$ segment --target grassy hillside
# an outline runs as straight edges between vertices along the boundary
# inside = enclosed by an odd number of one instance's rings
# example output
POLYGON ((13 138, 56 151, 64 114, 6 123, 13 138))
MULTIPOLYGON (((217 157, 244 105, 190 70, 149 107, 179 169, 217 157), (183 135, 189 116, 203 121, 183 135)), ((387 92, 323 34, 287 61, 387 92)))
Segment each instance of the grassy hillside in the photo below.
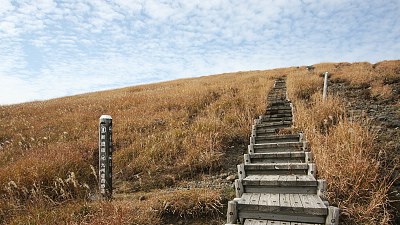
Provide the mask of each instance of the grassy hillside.
MULTIPOLYGON (((373 144, 374 135, 363 122, 348 122, 343 100, 339 98, 331 98, 327 104, 322 104, 320 94, 322 78, 318 74, 326 70, 332 72, 331 79, 355 86, 369 85, 370 92, 384 98, 393 96, 392 84, 400 82, 400 61, 390 61, 373 65, 368 63, 318 64, 312 73, 296 67, 262 71, 242 72, 174 81, 87 94, 39 102, 0 107, 0 222, 10 224, 57 224, 61 223, 76 224, 222 224, 225 217, 224 207, 227 199, 232 199, 234 190, 224 176, 235 173, 235 165, 242 161, 241 156, 245 152, 251 125, 255 117, 263 113, 266 107, 266 96, 276 77, 288 74, 288 93, 296 108, 296 129, 304 130, 314 152, 320 175, 329 181, 329 200, 343 209, 342 217, 348 224, 387 223, 394 215, 388 208, 388 192, 392 179, 385 171, 397 165, 379 157, 373 144), (98 117, 103 114, 112 114, 114 129, 114 166, 115 200, 108 202, 91 200, 96 193, 98 152, 97 141, 98 117)), ((394 104, 400 105, 398 98, 394 104)))

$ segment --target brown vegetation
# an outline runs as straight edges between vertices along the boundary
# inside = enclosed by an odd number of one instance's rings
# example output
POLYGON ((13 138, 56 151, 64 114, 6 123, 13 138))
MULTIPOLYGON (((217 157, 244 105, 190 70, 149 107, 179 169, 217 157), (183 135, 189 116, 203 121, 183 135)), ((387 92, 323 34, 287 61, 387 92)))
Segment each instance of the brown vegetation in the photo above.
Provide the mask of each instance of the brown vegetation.
POLYGON ((368 130, 368 123, 348 121, 342 100, 334 97, 323 103, 320 95, 322 78, 318 75, 326 70, 332 73, 331 81, 344 80, 355 87, 369 85, 373 96, 389 98, 391 91, 387 85, 400 80, 399 61, 388 61, 373 65, 368 63, 327 63, 315 65, 316 69, 311 72, 296 67, 263 71, 243 72, 167 82, 75 96, 39 102, 0 107, 0 223, 21 224, 55 224, 60 222, 72 224, 158 224, 177 221, 196 224, 221 224, 224 219, 223 207, 226 200, 232 198, 232 188, 214 187, 206 188, 183 188, 188 181, 200 179, 204 174, 215 174, 235 166, 246 149, 230 148, 247 142, 253 118, 263 113, 266 106, 265 97, 277 76, 288 75, 288 93, 296 108, 295 116, 296 128, 305 132, 315 156, 320 176, 328 181, 330 202, 341 207, 343 221, 349 224, 367 224, 388 223, 392 214, 387 210, 389 181, 387 174, 383 174, 386 164, 373 147, 374 133, 368 130), (89 199, 96 193, 97 173, 97 135, 98 117, 103 114, 113 115, 114 130, 114 175, 116 199, 111 202, 93 201, 89 199))
MULTIPOLYGON (((179 186, 179 182, 197 178, 202 174, 220 171, 222 166, 232 166, 227 159, 233 157, 225 154, 232 145, 247 141, 250 126, 254 117, 262 113, 265 108, 265 95, 275 79, 266 72, 254 72, 240 73, 181 80, 63 98, 40 102, 1 107, 0 141, 2 148, 0 152, 0 222, 25 221, 37 214, 48 214, 37 211, 48 212, 51 207, 73 209, 75 200, 79 205, 95 193, 96 187, 98 119, 101 114, 109 114, 113 116, 114 124, 114 143, 116 151, 114 155, 114 170, 117 192, 131 193, 142 191, 159 193, 159 188, 179 186)), ((181 210, 190 211, 182 206, 199 209, 189 201, 198 202, 194 194, 192 199, 185 197, 185 204, 179 203, 172 208, 158 209, 160 212, 154 215, 147 211, 139 217, 154 219, 155 223, 168 215, 174 215, 181 210)), ((221 199, 221 189, 207 192, 213 199, 206 199, 204 211, 222 211, 221 204, 211 203, 221 199)), ((52 224, 57 216, 48 220, 46 215, 40 224, 52 224)), ((63 220, 81 222, 78 218, 63 218, 63 220)), ((133 206, 120 210, 131 210, 137 206, 133 206)), ((90 203, 94 208, 99 207, 96 203, 90 203)), ((112 204, 98 203, 118 208, 112 204)), ((92 214, 101 215, 96 209, 92 214)), ((191 212, 187 217, 197 215, 191 212)), ((184 193, 177 191, 176 195, 184 193)), ((152 207, 152 203, 146 203, 152 207)))
MULTIPOLYGON (((314 73, 293 74, 287 78, 289 95, 295 106, 295 125, 297 129, 304 131, 313 151, 317 165, 319 177, 326 179, 328 183, 328 197, 330 202, 341 207, 341 219, 343 224, 388 224, 393 218, 393 213, 389 209, 389 190, 394 181, 392 173, 396 168, 389 168, 390 161, 399 159, 398 154, 396 159, 381 157, 388 154, 387 149, 375 145, 376 133, 370 129, 369 120, 351 118, 347 118, 344 102, 336 96, 330 96, 326 102, 322 101, 321 88, 322 78, 317 82, 317 75, 325 71, 331 71, 333 80, 341 80, 357 87, 373 84, 372 93, 377 89, 386 90, 390 87, 384 85, 389 79, 391 83, 400 78, 400 61, 393 62, 383 62, 373 65, 366 63, 317 65, 314 73), (299 88, 299 84, 306 88, 299 88)), ((392 95, 389 91, 379 91, 379 96, 387 98, 392 95)))

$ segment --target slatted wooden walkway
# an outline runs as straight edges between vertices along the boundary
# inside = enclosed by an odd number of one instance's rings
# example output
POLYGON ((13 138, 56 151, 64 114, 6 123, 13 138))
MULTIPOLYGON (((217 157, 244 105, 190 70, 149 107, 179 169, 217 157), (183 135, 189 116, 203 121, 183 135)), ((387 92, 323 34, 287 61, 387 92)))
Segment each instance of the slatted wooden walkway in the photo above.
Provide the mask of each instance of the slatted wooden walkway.
POLYGON ((269 103, 265 114, 256 119, 252 128, 248 153, 244 155, 244 163, 238 166, 239 179, 235 180, 236 198, 228 203, 227 224, 264 225, 338 224, 339 209, 331 206, 325 201, 324 196, 327 182, 315 179, 316 171, 316 166, 313 162, 312 154, 302 133, 280 135, 276 132, 280 129, 290 129, 293 122, 292 104, 287 98, 286 91, 285 78, 276 79, 273 90, 269 94, 267 99, 269 103))

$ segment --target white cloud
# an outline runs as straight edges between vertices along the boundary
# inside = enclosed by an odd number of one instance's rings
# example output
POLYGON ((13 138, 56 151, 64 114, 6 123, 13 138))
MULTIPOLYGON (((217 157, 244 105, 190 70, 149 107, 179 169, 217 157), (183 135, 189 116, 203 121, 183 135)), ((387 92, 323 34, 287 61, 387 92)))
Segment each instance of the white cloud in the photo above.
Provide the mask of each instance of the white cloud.
POLYGON ((10 11, 14 9, 14 7, 11 3, 11 0, 2 0, 2 1, 0 5, 0 15, 9 11, 10 11))
MULTIPOLYGON (((373 61, 399 57, 400 22, 392 19, 397 16, 400 6, 400 2, 360 1, 336 0, 332 1, 302 0, 263 1, 259 0, 239 1, 220 0, 212 1, 166 1, 162 0, 136 1, 80 1, 76 0, 66 1, 38 0, 33 2, 27 1, 3 1, 0 8, 0 78, 11 85, 20 84, 24 91, 19 93, 11 92, 20 99, 31 100, 41 98, 48 98, 90 91, 105 87, 117 87, 150 81, 172 79, 189 76, 196 76, 231 71, 269 68, 316 63, 320 61, 373 61)), ((0 92, 0 104, 11 98, 0 92)))

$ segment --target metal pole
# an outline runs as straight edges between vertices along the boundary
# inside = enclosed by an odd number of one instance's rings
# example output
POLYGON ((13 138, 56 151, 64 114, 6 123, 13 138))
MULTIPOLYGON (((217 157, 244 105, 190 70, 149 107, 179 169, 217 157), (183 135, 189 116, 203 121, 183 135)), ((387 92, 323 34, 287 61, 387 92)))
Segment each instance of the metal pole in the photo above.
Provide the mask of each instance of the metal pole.
POLYGON ((328 80, 328 72, 325 72, 324 81, 323 96, 323 97, 324 102, 327 98, 327 94, 328 80))
POLYGON ((108 115, 102 115, 99 120, 99 179, 99 183, 100 195, 104 198, 111 199, 112 195, 112 117, 108 115))

